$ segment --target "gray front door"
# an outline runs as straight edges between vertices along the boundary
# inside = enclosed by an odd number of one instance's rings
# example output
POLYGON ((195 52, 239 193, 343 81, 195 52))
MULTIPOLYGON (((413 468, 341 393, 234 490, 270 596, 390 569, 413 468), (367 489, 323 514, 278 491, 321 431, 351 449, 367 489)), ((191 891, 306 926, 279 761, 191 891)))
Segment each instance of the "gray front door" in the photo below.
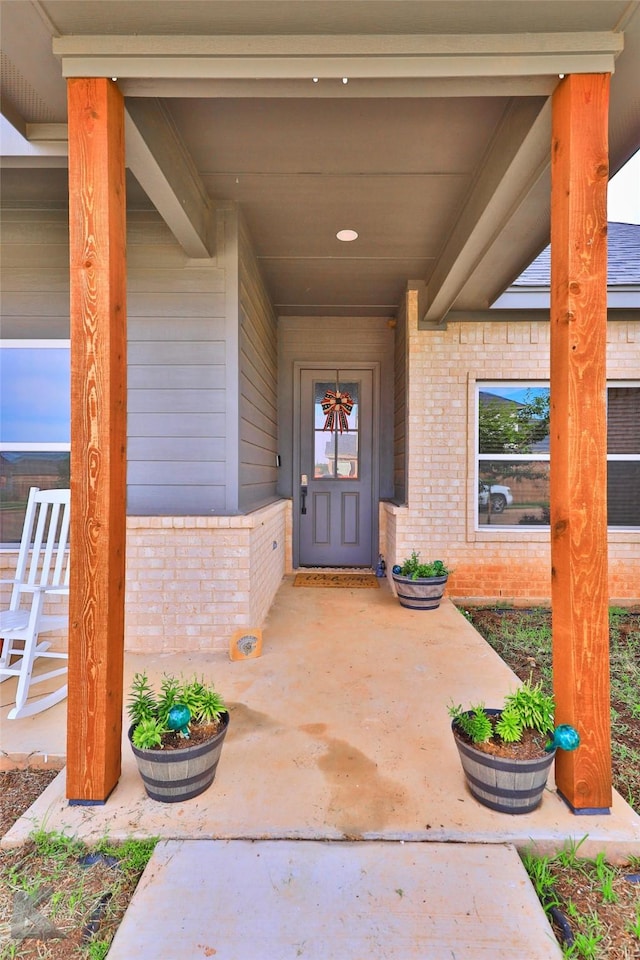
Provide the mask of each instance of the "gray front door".
POLYGON ((372 533, 373 485, 373 371, 369 369, 301 369, 300 374, 300 449, 299 490, 295 502, 299 536, 299 566, 370 566, 373 561, 372 533))

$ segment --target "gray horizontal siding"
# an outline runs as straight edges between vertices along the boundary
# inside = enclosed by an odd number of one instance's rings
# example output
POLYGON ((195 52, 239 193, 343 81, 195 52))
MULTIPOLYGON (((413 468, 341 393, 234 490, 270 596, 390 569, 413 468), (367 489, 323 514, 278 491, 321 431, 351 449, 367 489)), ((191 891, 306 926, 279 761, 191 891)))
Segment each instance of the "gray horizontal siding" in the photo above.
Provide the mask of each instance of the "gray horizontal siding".
MULTIPOLYGON (((131 485, 139 485, 149 483, 152 476, 156 485, 161 486, 176 484, 182 484, 186 487, 196 486, 201 487, 216 483, 223 484, 225 477, 225 464, 219 462, 215 463, 200 459, 190 461, 180 460, 171 460, 167 458, 161 461, 141 461, 129 460, 128 475, 128 480, 131 485)), ((193 491, 188 495, 186 489, 184 494, 180 494, 180 499, 186 503, 186 496, 194 497, 193 491)))
MULTIPOLYGON (((183 338, 190 341, 207 340, 214 340, 223 342, 225 338, 225 317, 197 318, 191 317, 187 319, 182 317, 175 320, 179 328, 176 332, 183 338)), ((129 338, 134 342, 149 340, 161 341, 167 334, 167 318, 160 319, 146 318, 140 319, 130 316, 128 324, 129 338)))
POLYGON ((127 511, 129 515, 174 515, 178 513, 175 508, 176 503, 180 504, 179 514, 184 516, 193 515, 197 516, 223 514, 226 502, 224 485, 195 486, 182 483, 155 486, 147 480, 140 486, 129 482, 127 489, 127 511), (202 506, 203 500, 208 506, 205 512, 202 506), (153 513, 149 509, 150 502, 154 506, 153 513))
POLYGON ((149 317, 153 318, 164 317, 174 319, 178 322, 195 317, 211 318, 224 315, 224 296, 216 294, 152 293, 137 294, 129 292, 127 298, 129 317, 149 317))
MULTIPOLYGON (((15 275, 23 278, 39 276, 49 272, 61 282, 69 283, 69 251, 67 239, 64 243, 54 243, 40 242, 31 244, 22 242, 11 242, 12 229, 7 230, 3 226, 1 233, 3 243, 1 265, 3 281, 10 281, 12 275, 17 271, 15 275)), ((5 215, 0 210, 0 218, 5 215)))
POLYGON ((68 218, 64 210, 11 209, 3 208, 0 214, 0 238, 2 245, 2 254, 0 258, 0 306, 2 323, 1 330, 3 338, 69 339, 69 267, 68 218))
POLYGON ((17 319, 24 318, 42 318, 46 317, 65 318, 69 322, 69 297, 68 288, 65 292, 55 291, 27 291, 23 292, 7 291, 3 287, 2 296, 2 306, 3 314, 17 319))
POLYGON ((211 438, 176 436, 167 436, 153 437, 129 437, 127 447, 128 457, 135 461, 162 461, 179 456, 181 462, 197 462, 203 460, 214 461, 218 463, 224 462, 224 438, 211 438))
POLYGON ((130 340, 128 348, 129 363, 133 366, 142 363, 153 351, 154 365, 163 365, 170 364, 177 367, 185 365, 192 367, 200 367, 205 370, 214 365, 223 365, 225 358, 225 342, 218 340, 204 340, 190 341, 173 339, 177 335, 185 336, 184 326, 180 325, 175 327, 173 331, 167 331, 167 335, 170 339, 163 341, 153 341, 145 340, 137 342, 130 340))
MULTIPOLYGON (((189 260, 168 231, 163 229, 161 238, 157 237, 153 241, 153 232, 145 239, 140 230, 136 230, 135 225, 131 221, 130 214, 127 231, 128 240, 127 261, 129 269, 138 270, 162 271, 192 269, 194 264, 198 265, 197 269, 215 269, 217 265, 215 261, 189 260)), ((221 271, 222 275, 221 285, 224 286, 224 271, 221 271)))
MULTIPOLYGON (((1 320, 1 333, 3 338, 8 339, 69 339, 70 332, 69 317, 52 317, 48 316, 34 318, 8 317, 2 313, 1 320)), ((2 311, 1 300, 0 296, 0 312, 2 311)))
POLYGON ((213 366, 191 364, 173 365, 160 363, 154 364, 153 359, 153 351, 151 347, 147 354, 148 363, 144 364, 132 364, 128 374, 129 390, 140 388, 153 389, 157 388, 190 389, 223 387, 225 379, 225 367, 221 364, 213 366))
POLYGON ((239 506, 245 512, 276 496, 277 472, 276 463, 277 441, 277 326, 276 319, 252 250, 251 242, 244 223, 239 221, 239 294, 240 316, 239 347, 239 506))
POLYGON ((138 413, 163 413, 172 412, 177 414, 190 413, 224 413, 226 402, 225 389, 182 389, 178 390, 166 389, 147 389, 141 388, 129 391, 128 404, 128 410, 130 415, 138 413))
POLYGON ((209 436, 218 437, 225 437, 225 413, 209 414, 197 412, 178 417, 172 416, 170 422, 168 413, 154 413, 141 415, 128 413, 128 435, 130 439, 141 437, 188 436, 205 438, 209 436))
MULTIPOLYGON (((10 303, 13 299, 17 303, 21 302, 19 298, 33 294, 62 293, 66 299, 67 314, 69 309, 69 270, 68 253, 66 258, 66 262, 57 267, 31 265, 27 268, 15 266, 9 266, 5 261, 3 252, 0 274, 2 294, 5 303, 10 303)), ((28 256, 28 248, 22 246, 23 255, 28 256)))
POLYGON ((217 260, 193 261, 186 257, 158 216, 141 211, 128 219, 128 511, 135 514, 208 514, 225 512, 227 404, 226 392, 225 273, 217 260))
MULTIPOLYGON (((216 268, 184 268, 178 269, 165 267, 160 271, 156 262, 152 268, 132 267, 133 272, 128 279, 128 290, 130 294, 159 292, 199 294, 206 295, 211 298, 215 295, 224 295, 224 272, 216 268)), ((215 299, 209 299, 211 303, 216 303, 215 299)))

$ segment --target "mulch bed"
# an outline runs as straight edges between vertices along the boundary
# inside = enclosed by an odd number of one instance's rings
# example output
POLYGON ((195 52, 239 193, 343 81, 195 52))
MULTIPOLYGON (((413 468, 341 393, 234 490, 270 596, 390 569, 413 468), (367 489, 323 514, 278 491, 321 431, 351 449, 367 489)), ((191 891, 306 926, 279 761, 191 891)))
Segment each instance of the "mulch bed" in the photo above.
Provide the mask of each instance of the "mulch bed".
POLYGON ((15 769, 0 772, 0 837, 4 835, 21 815, 27 810, 59 773, 59 770, 28 768, 26 769, 15 769))

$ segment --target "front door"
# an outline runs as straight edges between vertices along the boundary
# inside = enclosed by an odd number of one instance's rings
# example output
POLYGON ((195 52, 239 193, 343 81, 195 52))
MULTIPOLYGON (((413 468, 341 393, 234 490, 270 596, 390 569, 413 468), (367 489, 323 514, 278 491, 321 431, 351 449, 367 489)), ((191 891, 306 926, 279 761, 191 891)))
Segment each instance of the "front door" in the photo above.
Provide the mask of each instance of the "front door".
POLYGON ((373 562, 372 536, 373 532, 373 371, 369 369, 304 369, 300 370, 300 422, 298 494, 294 500, 299 532, 299 566, 370 566, 373 562))

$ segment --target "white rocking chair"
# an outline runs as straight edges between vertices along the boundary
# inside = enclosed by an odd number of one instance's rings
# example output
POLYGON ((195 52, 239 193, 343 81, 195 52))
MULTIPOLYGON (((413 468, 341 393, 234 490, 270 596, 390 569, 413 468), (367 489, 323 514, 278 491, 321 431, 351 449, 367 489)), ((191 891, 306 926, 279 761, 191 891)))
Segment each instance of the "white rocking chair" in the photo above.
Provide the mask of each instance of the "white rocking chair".
POLYGON ((39 713, 65 698, 67 694, 67 683, 28 704, 30 686, 67 674, 66 665, 33 676, 34 661, 40 658, 67 661, 67 653, 50 651, 51 643, 39 641, 39 634, 60 630, 68 626, 68 612, 49 614, 43 613, 46 597, 54 595, 69 595, 69 556, 67 548, 69 531, 70 489, 41 491, 33 486, 29 493, 15 579, 0 582, 13 584, 9 608, 0 612, 0 683, 11 677, 18 677, 15 707, 8 713, 8 719, 18 719, 39 713))

